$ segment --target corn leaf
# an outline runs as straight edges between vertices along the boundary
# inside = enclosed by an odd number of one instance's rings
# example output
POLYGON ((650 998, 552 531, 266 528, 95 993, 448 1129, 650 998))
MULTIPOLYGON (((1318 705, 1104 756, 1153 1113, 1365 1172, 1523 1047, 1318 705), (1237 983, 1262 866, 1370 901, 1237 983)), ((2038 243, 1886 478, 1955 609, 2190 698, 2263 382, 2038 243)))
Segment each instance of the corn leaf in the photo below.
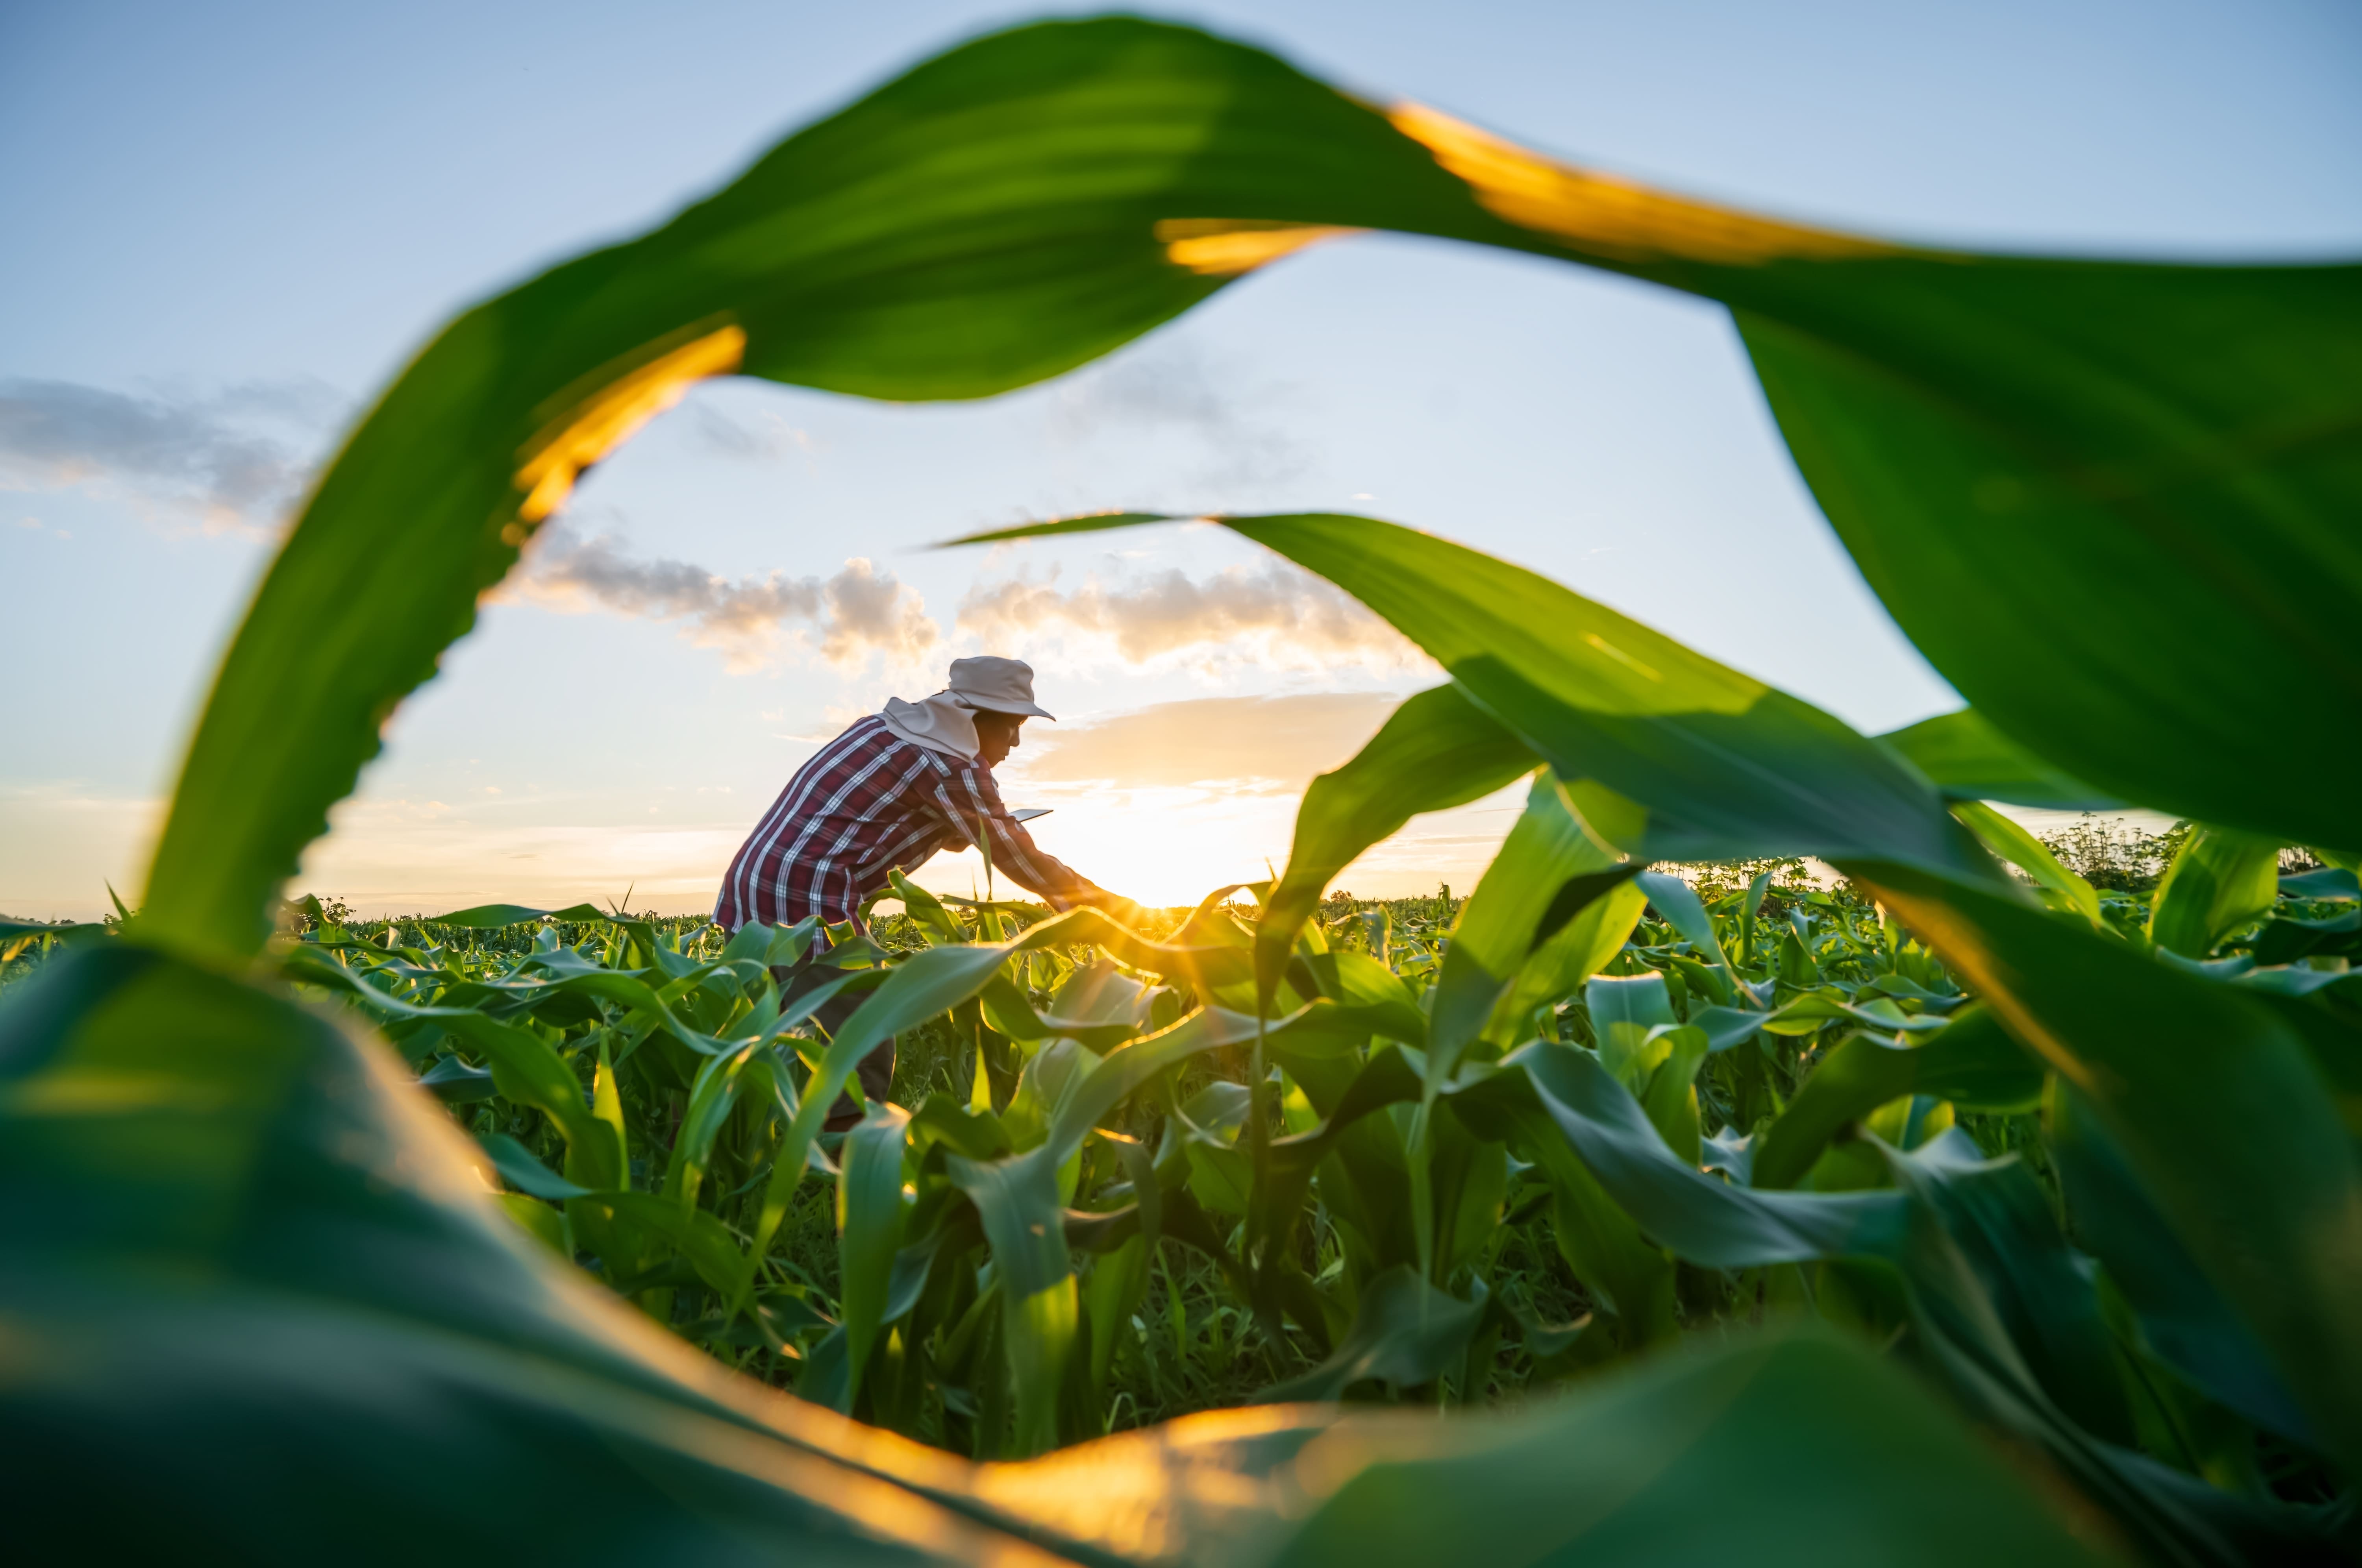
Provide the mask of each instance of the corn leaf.
MULTIPOLYGON (((2094 1562, 2099 1553, 2025 1508, 2020 1482, 1998 1455, 1968 1444, 1925 1408, 1924 1397, 1904 1375, 1818 1334, 1798 1333, 1702 1354, 1673 1356, 1595 1389, 1592 1396, 1506 1423, 1501 1441, 1447 1459, 1420 1461, 1410 1449, 1371 1452, 1366 1468, 1329 1494, 1292 1542, 1298 1561, 1329 1562, 1720 1561, 1730 1552, 1730 1519, 1745 1518, 1771 1559, 1797 1563, 1826 1562, 1837 1546, 1929 1563, 2094 1562), (1856 1501, 1841 1530, 1828 1534, 1803 1527, 1817 1476, 1846 1474, 1856 1501), (1583 1454, 1590 1485, 1557 1493, 1556 1507, 1530 1512, 1518 1501, 1527 1485, 1559 1467, 1543 1454, 1583 1454), (1919 1478, 1946 1476, 1941 1496, 1928 1496, 1919 1478)), ((1377 1430, 1347 1428, 1341 1441, 1377 1438, 1377 1430)))
MULTIPOLYGON (((1648 900, 1634 879, 1618 882, 1581 907, 1574 916, 1537 947, 1500 999, 1485 1027, 1485 1037, 1506 1044, 1517 1043, 1532 1010, 1573 994, 1617 955, 1629 939, 1648 900)), ((1756 1023, 1750 1019, 1745 1030, 1751 1034, 1756 1023)))
POLYGON ((2125 1153, 2083 1096, 2062 1088, 2052 1116, 2050 1146, 2083 1243, 2102 1263, 2136 1313, 2147 1348, 2194 1386, 2269 1431, 2317 1447, 2313 1427, 2254 1332, 2226 1301, 2132 1171, 2125 1153))
POLYGON ((2121 808, 2125 803, 2064 774, 2005 737, 1973 709, 1965 709, 1878 735, 1877 740, 1901 754, 1951 799, 2002 801, 2047 809, 2103 811, 2121 808))
POLYGON ((1907 1221, 1904 1198, 1893 1192, 1814 1194, 1763 1191, 1730 1186, 1707 1176, 1671 1150, 1639 1102, 1589 1054, 1540 1042, 1523 1048, 1504 1062, 1504 1073, 1523 1070, 1542 1108, 1605 1188, 1646 1232, 1688 1261, 1716 1267, 1742 1268, 1783 1262, 1888 1253, 1907 1221))
POLYGON ((610 920, 612 912, 586 903, 553 911, 512 904, 488 904, 426 918, 425 923, 485 930, 499 929, 536 921, 584 922, 610 920))
POLYGON ((2350 1306, 2362 1293, 2362 1164, 2314 1055, 2362 1055, 2362 1036, 2312 1004, 2247 991, 2167 967, 2119 944, 1992 896, 1891 867, 1849 867, 1974 984, 2011 1032, 2087 1099, 2178 1240, 2261 1344, 2334 1455, 2362 1457, 2362 1328, 2350 1306))
POLYGON ((2036 756, 2113 795, 2262 834, 2352 846, 2362 834, 2343 780, 2362 765, 2362 655, 2337 631, 2362 615, 2362 558, 2347 523, 2362 488, 2350 435, 2362 411, 2362 268, 2163 267, 1899 256, 1821 267, 1781 265, 1715 290, 1731 305, 1791 452, 1856 562, 1903 629, 1985 720, 2036 756))
POLYGON ((1262 998, 1267 1004, 1300 928, 1333 878, 1361 853, 1400 829, 1412 816, 1467 803, 1508 784, 1534 766, 1533 753, 1456 688, 1446 685, 1408 699, 1351 761, 1310 782, 1299 809, 1286 869, 1266 900, 1256 935, 1256 962, 1262 998))
POLYGON ((2203 957, 2219 939, 2268 910, 2276 899, 2279 843, 2235 831, 2207 827, 2192 833, 2183 843, 2153 896, 2148 935, 2159 945, 2191 957, 2203 957))
POLYGON ((842 1291, 842 1321, 845 1331, 848 1372, 847 1404, 858 1396, 864 1372, 884 1323, 896 1257, 901 1247, 903 1229, 903 1153, 910 1115, 899 1107, 878 1104, 847 1135, 841 1154, 837 1201, 842 1291))
POLYGON ((1929 1094, 1977 1110, 2011 1111, 2028 1110, 2039 1100, 2043 1086, 2043 1068, 2010 1038, 1992 1013, 1981 1009, 1964 1012, 1923 1045, 1898 1046, 1870 1033, 1857 1033, 1827 1052, 1784 1110, 1757 1137, 1752 1160, 1752 1185, 1766 1189, 1791 1187, 1805 1176, 1820 1152, 1841 1129, 1904 1094, 1929 1094))
POLYGON ((2097 891, 2085 879, 2067 868, 2046 846, 2022 825, 1980 801, 1955 801, 1952 811, 1993 853, 2027 873, 2039 887, 2097 930, 2104 930, 2097 891))
POLYGON ((1398 1264, 1373 1280, 1363 1291, 1350 1332, 1327 1360, 1308 1374, 1264 1390, 1258 1397, 1268 1402, 1337 1398, 1355 1382, 1374 1379, 1400 1388, 1436 1382, 1463 1352, 1485 1311, 1481 1281, 1478 1299, 1464 1302, 1436 1289, 1411 1269, 1398 1264))
MULTIPOLYGON (((1439 660, 1467 696, 1557 772, 1590 830, 1607 846, 1641 861, 1855 854, 1848 845, 1884 845, 1873 854, 1970 878, 1992 875, 1985 854, 1944 812, 1941 795, 1896 755, 1833 717, 1544 578, 1431 536, 1373 519, 1329 513, 1215 519, 1344 589, 1439 660)), ((967 543, 1029 536, 1044 530, 1038 524, 968 536, 967 543)), ((1128 515, 1071 520, 1073 524, 1109 528, 1153 519, 1128 515)))
POLYGON ((1538 774, 1525 810, 1460 915, 1431 1002, 1428 1066, 1429 1081, 1438 1084, 1451 1076, 1462 1048, 1480 1034, 1510 986, 1534 954, 1576 914, 1635 871, 1600 843, 1568 803, 1555 778, 1538 774))

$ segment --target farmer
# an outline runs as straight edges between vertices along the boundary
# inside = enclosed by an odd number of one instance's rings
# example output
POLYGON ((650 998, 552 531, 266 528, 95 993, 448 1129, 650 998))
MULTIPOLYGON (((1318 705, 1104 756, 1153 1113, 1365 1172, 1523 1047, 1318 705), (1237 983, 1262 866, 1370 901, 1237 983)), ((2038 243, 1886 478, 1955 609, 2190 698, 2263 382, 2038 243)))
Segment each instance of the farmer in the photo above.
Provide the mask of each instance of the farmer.
MULTIPOLYGON (((890 871, 912 871, 940 848, 988 844, 991 869, 1043 898, 1054 909, 1120 901, 1043 851, 1003 805, 990 770, 1020 745, 1020 731, 1027 716, 1054 717, 1033 701, 1032 668, 1015 659, 980 656, 953 661, 947 689, 916 703, 889 698, 882 712, 860 719, 801 766, 740 849, 724 878, 713 918, 727 931, 751 921, 784 925, 815 915, 824 923, 859 922, 865 898, 888 885, 890 871)), ((882 1100, 891 1081, 896 1044, 890 1035, 863 1060, 856 1072, 865 1097, 882 1100)), ((828 945, 824 936, 794 969, 780 971, 783 1001, 793 1000, 834 975, 815 962, 828 945)), ((833 1034, 862 999, 839 995, 820 1006, 813 1017, 833 1034)), ((849 1097, 841 1097, 825 1125, 833 1132, 849 1127, 861 1114, 849 1097)))

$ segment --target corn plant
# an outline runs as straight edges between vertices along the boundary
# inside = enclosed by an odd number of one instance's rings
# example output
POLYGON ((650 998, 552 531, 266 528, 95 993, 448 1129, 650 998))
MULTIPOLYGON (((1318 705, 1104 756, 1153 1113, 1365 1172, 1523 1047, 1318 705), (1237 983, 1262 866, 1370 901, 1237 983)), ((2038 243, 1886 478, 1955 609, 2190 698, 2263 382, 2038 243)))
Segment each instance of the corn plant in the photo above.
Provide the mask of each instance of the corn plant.
MULTIPOLYGON (((723 191, 639 239, 586 255, 458 317, 388 390, 317 483, 231 646, 194 735, 138 913, 115 935, 7 930, 53 950, 0 1009, 0 1300, 7 1463, 35 1534, 225 1556, 806 1555, 1102 1562, 1702 1558, 2224 1562, 2350 1554, 2362 1430, 2362 1021, 2352 982, 2362 707, 2354 448, 2362 282, 2354 267, 2194 268, 1935 253, 1714 208, 1556 162, 1426 108, 1350 98, 1264 53, 1183 28, 1118 19, 1028 28, 965 45, 788 139, 723 191), (1792 453, 1873 590, 1970 708, 1875 738, 1540 576, 1392 523, 1329 514, 1218 520, 1356 596, 1448 672, 1305 797, 1286 872, 1158 930, 902 895, 907 944, 832 933, 827 986, 864 999, 833 1036, 778 986, 819 933, 491 907, 408 928, 272 938, 282 885, 411 691, 585 469, 703 376, 737 372, 877 398, 980 397, 1079 366, 1297 248, 1381 227, 1515 249, 1705 295, 1731 308, 1792 453), (1526 811, 1466 904, 1418 930, 1320 903, 1342 867, 1407 821, 1528 778, 1526 811), (1988 803, 2150 805, 2193 822, 2150 898, 2107 897, 1988 803), (1177 1403, 1269 1402, 1120 1432, 1106 1397, 1196 1302, 1231 1382, 1177 1403), (955 1071, 833 1140, 822 1122, 873 1043, 913 1031, 955 1071), (1497 1387, 1504 1347, 1556 1397, 1451 1419, 1333 1404, 1343 1394, 1473 1405, 1497 1387), (1805 856, 1846 881, 1820 896, 1668 869, 1805 856), (2278 881, 2289 845, 2323 867, 2278 881)), ((1132 526, 1109 513, 992 536, 1132 526)))

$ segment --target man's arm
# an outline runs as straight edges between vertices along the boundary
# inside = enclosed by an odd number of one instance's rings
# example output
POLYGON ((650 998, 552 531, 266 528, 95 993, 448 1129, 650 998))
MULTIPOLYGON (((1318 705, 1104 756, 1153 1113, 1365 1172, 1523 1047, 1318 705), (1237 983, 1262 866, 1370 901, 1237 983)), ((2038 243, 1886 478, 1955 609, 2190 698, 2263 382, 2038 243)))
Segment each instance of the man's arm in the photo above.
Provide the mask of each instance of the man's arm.
POLYGON ((953 767, 949 778, 939 781, 934 792, 937 804, 970 843, 988 846, 993 869, 1061 910, 1081 903, 1096 903, 1109 895, 1037 845, 1025 827, 1008 813, 989 771, 979 766, 953 767))

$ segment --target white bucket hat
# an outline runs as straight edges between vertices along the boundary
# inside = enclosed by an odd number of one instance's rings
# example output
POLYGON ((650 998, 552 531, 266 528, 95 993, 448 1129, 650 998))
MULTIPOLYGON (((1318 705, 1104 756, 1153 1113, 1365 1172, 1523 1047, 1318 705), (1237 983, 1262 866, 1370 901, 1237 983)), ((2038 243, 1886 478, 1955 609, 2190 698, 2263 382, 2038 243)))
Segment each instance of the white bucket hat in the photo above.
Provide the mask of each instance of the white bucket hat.
POLYGON ((955 659, 950 666, 947 690, 971 707, 997 712, 1037 716, 1054 721, 1054 716, 1034 702, 1032 668, 1022 661, 993 656, 979 656, 955 659))

